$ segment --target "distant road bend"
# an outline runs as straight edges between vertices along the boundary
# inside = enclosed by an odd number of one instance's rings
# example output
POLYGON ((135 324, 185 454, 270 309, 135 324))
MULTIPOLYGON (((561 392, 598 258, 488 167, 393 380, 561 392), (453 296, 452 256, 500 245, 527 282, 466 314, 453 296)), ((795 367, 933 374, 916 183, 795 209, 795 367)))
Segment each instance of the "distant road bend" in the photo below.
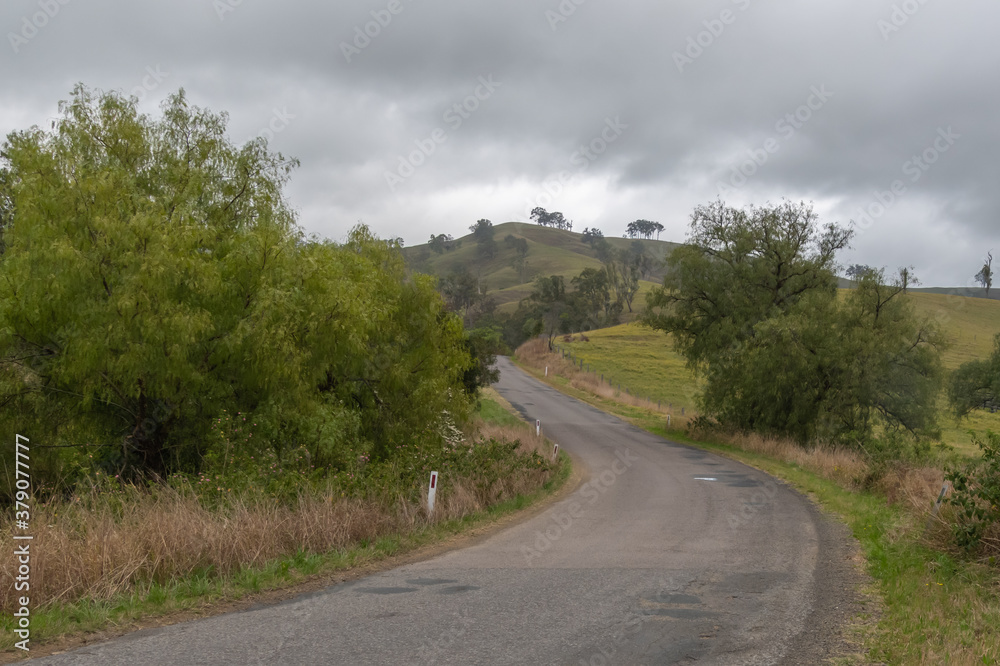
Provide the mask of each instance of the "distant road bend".
POLYGON ((590 477, 574 492, 537 515, 465 548, 278 604, 143 632, 38 661, 47 664, 586 664, 733 664, 816 663, 838 629, 826 612, 844 598, 843 563, 847 547, 841 530, 798 494, 760 472, 736 462, 661 439, 562 394, 521 372, 507 359, 498 360, 502 375, 496 388, 529 419, 541 419, 544 433, 585 466, 590 477))

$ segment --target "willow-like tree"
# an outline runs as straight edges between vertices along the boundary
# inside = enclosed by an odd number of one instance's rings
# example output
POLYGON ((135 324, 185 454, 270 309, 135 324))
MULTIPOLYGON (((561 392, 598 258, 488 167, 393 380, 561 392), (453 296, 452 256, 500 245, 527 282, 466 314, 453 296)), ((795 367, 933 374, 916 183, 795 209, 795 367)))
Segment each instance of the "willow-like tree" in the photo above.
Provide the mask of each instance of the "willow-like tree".
POLYGON ((259 386, 258 391, 273 390, 291 381, 274 328, 282 326, 272 307, 282 299, 280 285, 296 230, 281 190, 295 161, 268 152, 262 139, 237 148, 225 138, 225 117, 189 105, 182 91, 166 100, 161 121, 138 114, 135 101, 111 93, 98 95, 78 85, 50 133, 36 128, 9 134, 2 150, 5 188, 12 210, 0 274, 6 292, 0 300, 0 349, 5 399, 36 415, 39 423, 72 424, 123 431, 120 457, 135 467, 162 473, 173 433, 232 398, 235 387, 259 386), (270 354, 261 354, 268 340, 279 347, 270 354))
POLYGON ((342 246, 303 239, 282 190, 296 161, 269 151, 263 138, 236 147, 226 136, 226 116, 191 106, 182 91, 166 99, 161 119, 139 114, 136 101, 114 93, 96 94, 78 85, 51 131, 35 128, 9 134, 0 154, 0 212, 3 229, 0 305, 0 422, 31 431, 48 446, 92 445, 106 468, 155 476, 179 469, 197 470, 216 417, 224 410, 254 414, 274 446, 306 446, 317 465, 341 465, 360 449, 383 456, 405 441, 432 441, 445 410, 460 418, 466 409, 461 380, 469 364, 460 321, 447 313, 429 278, 407 277, 397 245, 376 239, 363 226, 342 246))

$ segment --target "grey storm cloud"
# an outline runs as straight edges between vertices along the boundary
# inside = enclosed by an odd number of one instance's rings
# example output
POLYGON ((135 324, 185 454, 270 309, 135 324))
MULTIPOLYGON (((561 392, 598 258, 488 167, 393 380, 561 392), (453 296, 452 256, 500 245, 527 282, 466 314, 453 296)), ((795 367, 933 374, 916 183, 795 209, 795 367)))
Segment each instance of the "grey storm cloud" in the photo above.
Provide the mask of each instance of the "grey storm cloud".
POLYGON ((813 201, 823 220, 858 224, 858 236, 841 261, 894 267, 913 264, 925 284, 967 286, 987 248, 1000 248, 1000 123, 1000 44, 991 33, 1000 20, 1000 5, 984 0, 949 4, 939 0, 847 0, 836 2, 725 0, 680 2, 571 0, 447 3, 434 0, 378 0, 336 3, 247 0, 184 0, 135 3, 71 0, 7 0, 0 8, 0 132, 47 125, 75 83, 137 95, 144 112, 155 113, 162 98, 183 86, 193 103, 230 114, 230 135, 238 142, 263 133, 274 149, 302 160, 288 193, 306 231, 338 239, 360 220, 383 236, 401 236, 408 244, 423 243, 431 233, 460 233, 482 216, 498 223, 521 217, 535 204, 562 211, 577 224, 619 235, 631 219, 662 221, 669 239, 683 240, 691 208, 719 197, 738 205, 785 199, 813 201))

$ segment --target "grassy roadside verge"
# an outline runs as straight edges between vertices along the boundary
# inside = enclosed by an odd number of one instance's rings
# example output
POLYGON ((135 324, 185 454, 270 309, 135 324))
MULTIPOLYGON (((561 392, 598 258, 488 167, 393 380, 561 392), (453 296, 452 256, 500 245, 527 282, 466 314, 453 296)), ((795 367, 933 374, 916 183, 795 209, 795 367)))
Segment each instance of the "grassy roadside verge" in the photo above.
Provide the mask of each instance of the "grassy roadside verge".
MULTIPOLYGON (((63 648, 124 633, 148 624, 160 625, 213 613, 282 589, 299 587, 313 582, 320 586, 334 583, 360 569, 366 573, 382 566, 391 566, 389 559, 411 553, 423 547, 439 545, 477 528, 484 528, 533 505, 557 492, 571 475, 571 465, 568 456, 560 454, 559 461, 549 478, 535 490, 520 493, 482 509, 436 521, 417 521, 411 529, 382 534, 322 553, 299 552, 270 560, 260 566, 244 567, 230 574, 219 574, 208 567, 162 584, 154 583, 100 600, 87 598, 66 602, 56 601, 31 610, 31 652, 14 649, 13 618, 5 613, 0 625, 0 662, 6 663, 23 658, 39 656, 52 646, 63 648)), ((507 410, 497 394, 496 401, 487 396, 481 402, 482 431, 489 432, 504 429, 509 433, 523 432, 525 439, 535 438, 530 428, 507 410)))
POLYGON ((877 596, 883 610, 877 622, 860 622, 858 630, 870 662, 897 664, 1000 664, 1000 576, 994 568, 961 560, 933 547, 925 532, 927 515, 902 503, 890 504, 884 494, 852 490, 795 462, 723 442, 693 440, 682 428, 667 429, 663 413, 640 406, 619 402, 614 396, 598 395, 581 387, 580 381, 557 374, 562 365, 552 361, 547 378, 540 368, 515 358, 515 362, 530 374, 567 394, 620 417, 655 434, 730 457, 785 480, 846 523, 861 546, 868 572, 875 583, 868 593, 877 596))

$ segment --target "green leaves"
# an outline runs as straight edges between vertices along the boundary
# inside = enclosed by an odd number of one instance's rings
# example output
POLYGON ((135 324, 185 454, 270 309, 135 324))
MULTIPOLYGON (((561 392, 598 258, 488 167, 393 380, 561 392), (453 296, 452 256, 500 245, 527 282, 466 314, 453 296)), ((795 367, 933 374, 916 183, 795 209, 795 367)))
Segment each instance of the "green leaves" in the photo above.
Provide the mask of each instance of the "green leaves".
POLYGON ((801 203, 737 210, 718 203, 695 210, 690 241, 672 253, 664 286, 650 294, 645 323, 671 334, 679 351, 707 378, 702 407, 729 427, 791 437, 803 443, 819 439, 864 447, 877 431, 901 429, 915 436, 934 435, 936 428, 934 403, 940 384, 939 350, 944 342, 930 322, 918 322, 898 280, 888 284, 882 271, 867 271, 844 301, 838 301, 833 270, 836 251, 845 247, 852 233, 832 225, 820 227, 811 209, 801 203))
POLYGON ((952 373, 948 387, 949 402, 956 415, 960 418, 965 416, 974 409, 990 408, 995 409, 1000 408, 1000 333, 994 339, 994 350, 988 359, 967 362, 952 373))
MULTIPOLYGON (((987 537, 995 536, 1000 525, 1000 434, 988 432, 984 440, 974 434, 973 439, 982 451, 982 459, 961 466, 950 468, 946 474, 946 479, 953 484, 953 492, 946 502, 956 508, 956 519, 951 526, 956 544, 967 553, 975 553, 986 545, 987 537)), ((994 538, 988 541, 995 554, 997 543, 994 538)))
POLYGON ((16 413, 53 444, 77 445, 74 433, 87 432, 107 449, 104 460, 140 474, 199 469, 214 421, 223 412, 261 415, 276 450, 305 447, 318 465, 338 465, 358 451, 386 451, 408 438, 430 442, 445 409, 460 419, 468 409, 461 380, 470 363, 460 321, 446 314, 429 278, 407 278, 398 247, 358 227, 344 246, 304 240, 282 192, 295 161, 270 152, 262 139, 237 147, 226 136, 226 116, 189 105, 182 91, 166 100, 160 120, 138 114, 133 101, 114 93, 96 94, 78 85, 53 133, 34 129, 9 135, 0 162, 0 209, 4 248, 0 269, 0 420, 16 413))

